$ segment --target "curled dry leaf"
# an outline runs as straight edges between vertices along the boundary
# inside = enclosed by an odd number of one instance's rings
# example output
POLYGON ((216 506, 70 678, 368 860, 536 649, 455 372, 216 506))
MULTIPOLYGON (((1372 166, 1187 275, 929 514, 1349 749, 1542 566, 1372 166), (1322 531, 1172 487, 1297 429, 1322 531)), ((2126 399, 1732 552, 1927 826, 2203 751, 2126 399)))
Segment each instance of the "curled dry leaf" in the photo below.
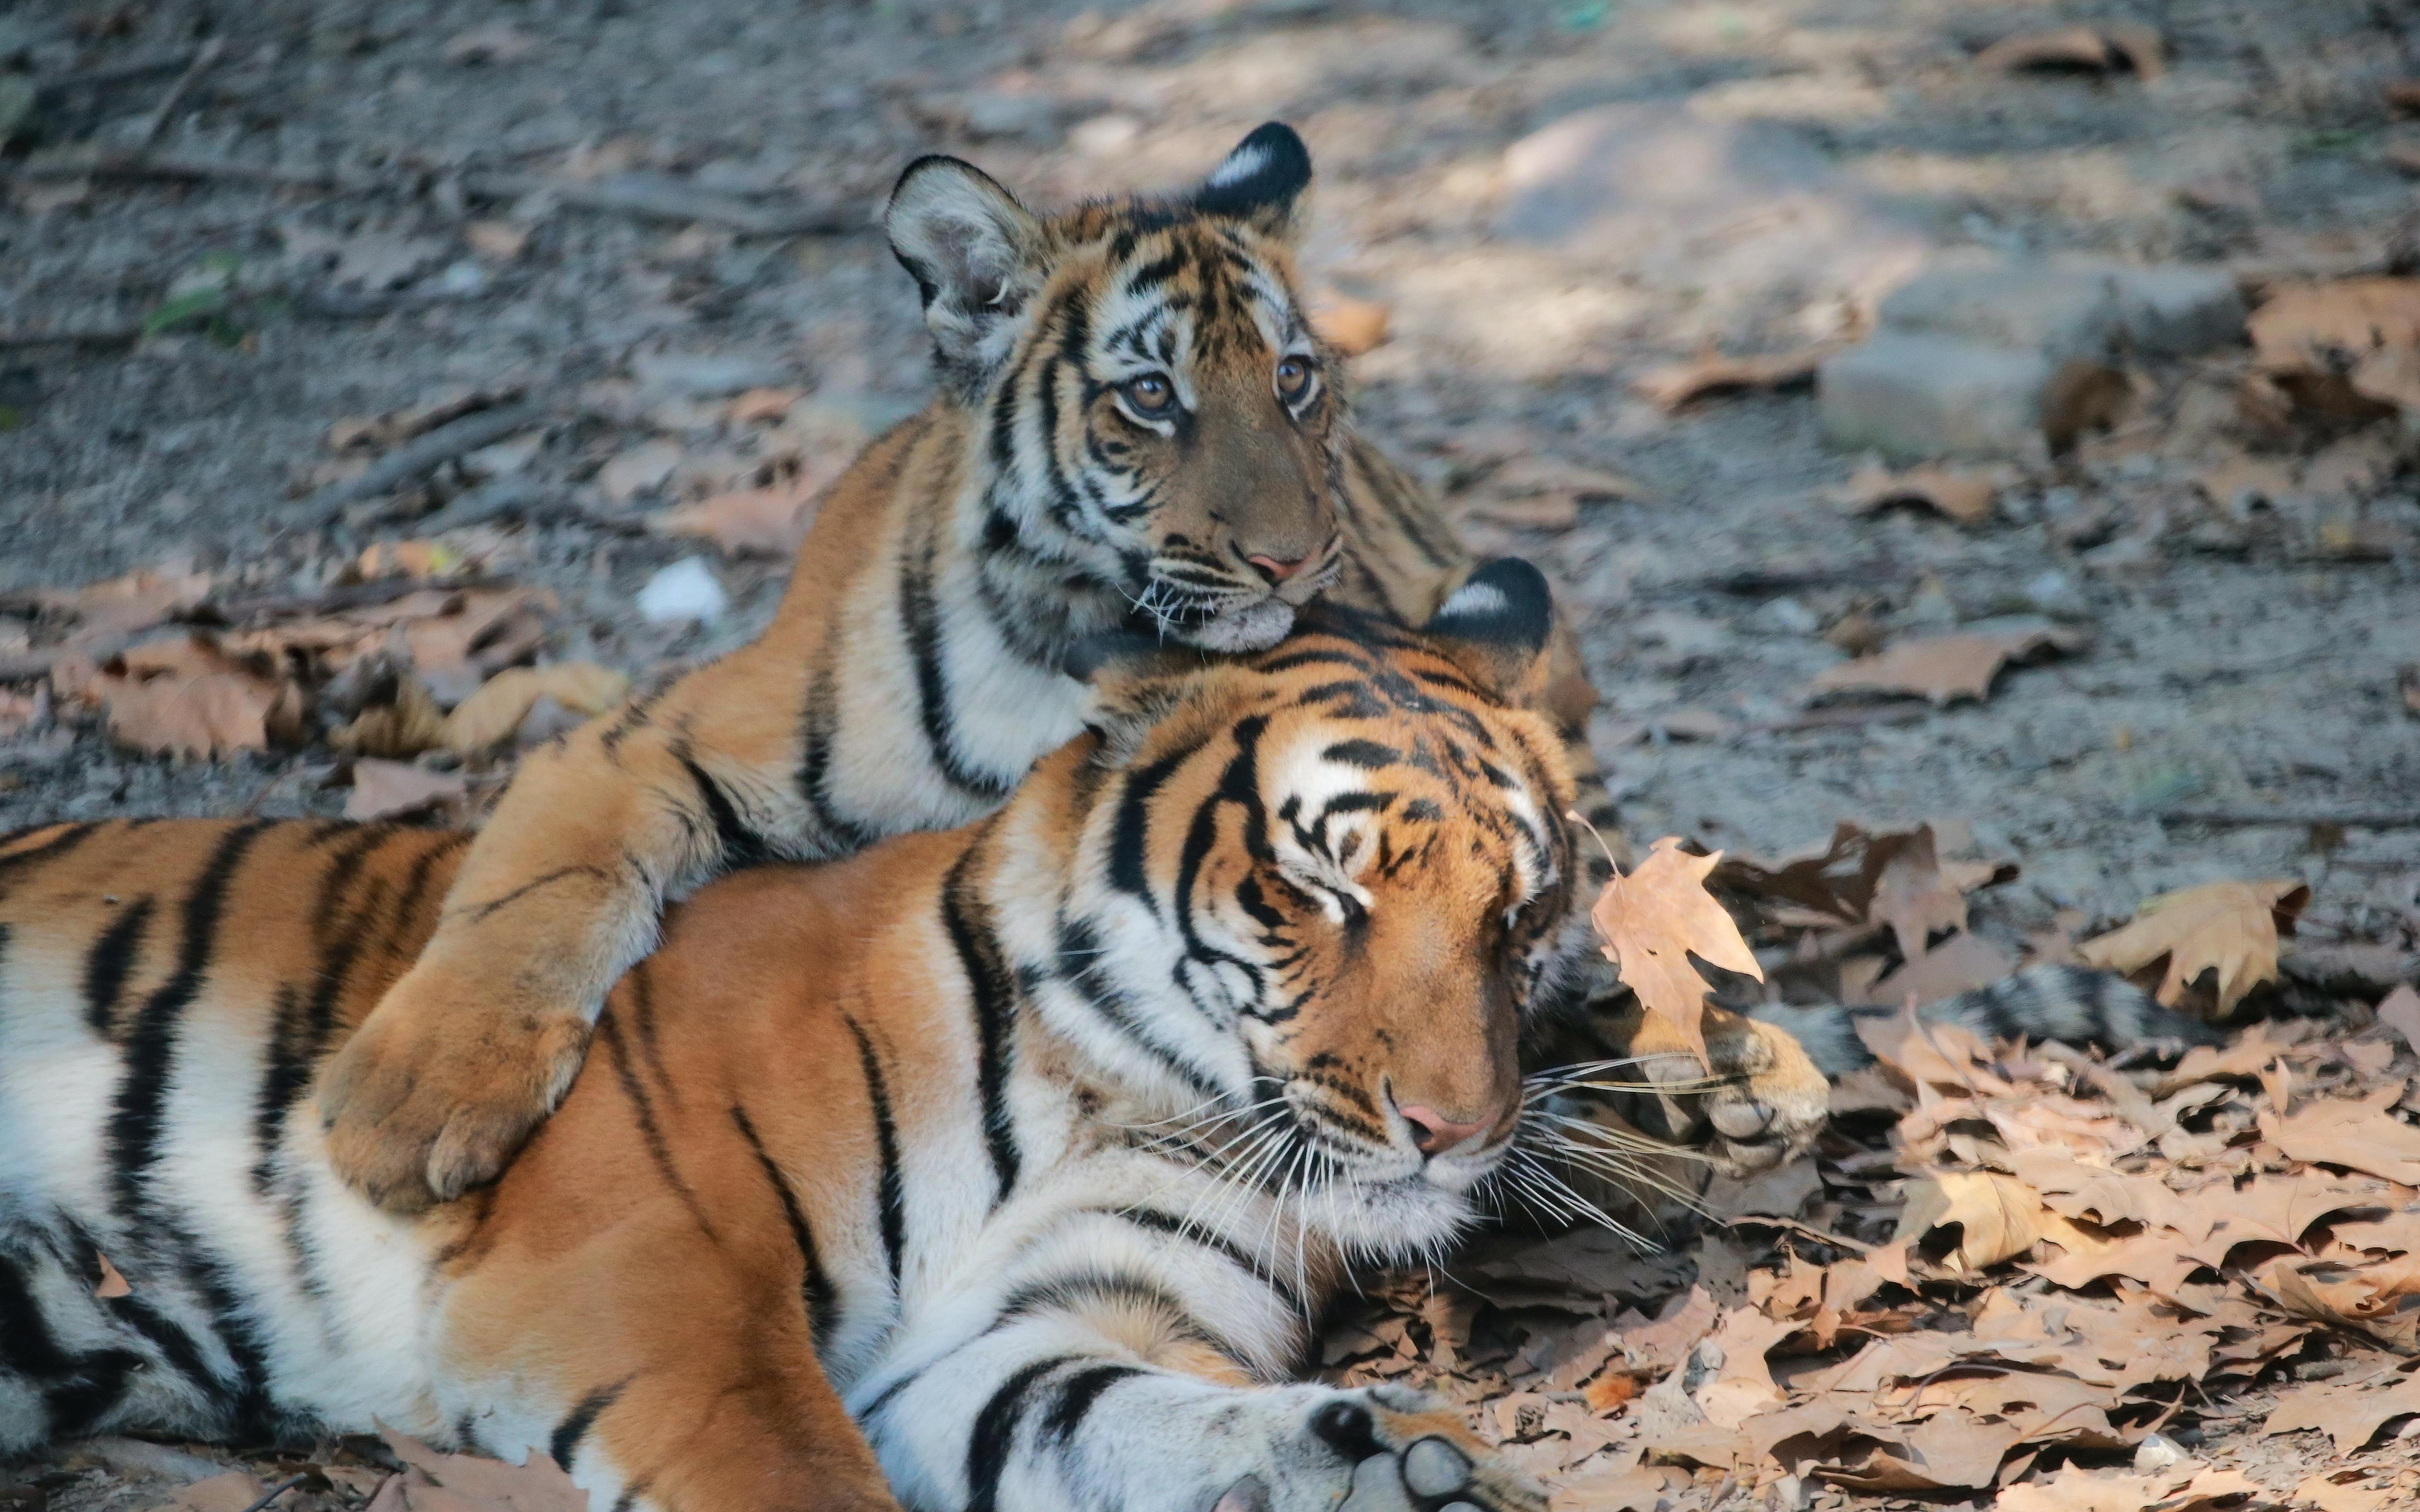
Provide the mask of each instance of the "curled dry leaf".
POLYGON ((2338 1379, 2305 1381, 2285 1388, 2262 1428, 2269 1435, 2313 1428, 2329 1434, 2340 1455, 2350 1454, 2369 1442, 2384 1425, 2395 1419, 2420 1414, 2420 1376, 2398 1372, 2382 1379, 2338 1379))
POLYGON ((2366 1484, 2373 1472, 2361 1468, 2352 1468, 2307 1477, 2296 1487, 2291 1499, 2298 1504, 2308 1504, 2321 1512, 2376 1512, 2401 1495, 2397 1486, 2391 1483, 2373 1486, 2366 1484))
POLYGON ((1864 692, 1923 697, 1939 706, 1963 699, 1985 700, 2003 667, 2083 649, 2086 638, 2072 628, 2044 625, 2005 631, 1960 634, 1894 642, 1881 653, 1827 667, 1811 684, 1816 694, 1864 692))
POLYGON ((1360 356, 1386 341, 1392 313, 1386 304, 1332 295, 1315 302, 1309 316, 1318 337, 1348 358, 1360 356))
POLYGON ((486 757, 511 739, 540 699, 551 699, 565 709, 593 717, 618 704, 628 692, 629 681, 626 674, 590 662, 573 660, 533 669, 510 669, 495 675, 458 706, 444 721, 444 746, 468 761, 486 757))
POLYGON ((663 512, 649 522, 659 532, 706 538, 729 555, 753 554, 787 558, 795 555, 814 517, 814 490, 793 484, 725 492, 663 512))
POLYGON ((551 1458, 535 1451, 521 1466, 473 1456, 442 1453, 389 1428, 380 1434, 406 1470, 384 1485, 371 1505, 379 1512, 589 1512, 589 1497, 551 1458))
POLYGON ((2239 1472, 2231 1469, 2211 1469, 2192 1461, 2149 1475, 2090 1471, 2070 1464, 2049 1480, 2008 1487, 1994 1503, 1995 1512, 2209 1512, 2222 1503, 2234 1504, 2246 1497, 2267 1500, 2266 1489, 2239 1472))
POLYGON ((2024 1254, 2039 1241, 2064 1227, 2031 1187, 2015 1178, 1990 1171, 1941 1173, 1911 1183, 1898 1238, 1912 1239, 1933 1228, 1959 1225, 1962 1236, 1950 1257, 1953 1268, 1970 1273, 2024 1254))
POLYGON ((433 772, 409 764, 365 757, 354 763, 352 790, 343 811, 345 818, 355 821, 389 820, 420 814, 458 803, 466 795, 466 782, 459 774, 433 772))
POLYGON ((2287 393, 2299 405, 2320 413, 2355 421, 2396 411, 2420 412, 2420 278, 2374 277, 2291 286, 2277 293, 2250 316, 2246 326, 2255 349, 2255 369, 2287 393))
POLYGON ((2146 81, 2156 79, 2164 72, 2164 43, 2157 31, 2149 26, 2120 24, 2102 27, 2076 26, 2014 35, 1986 48, 1974 58, 1979 69, 2011 71, 2041 69, 2099 71, 2131 70, 2146 81))
POLYGON ((2264 1112, 2261 1129, 2270 1141, 2291 1159, 2367 1173, 2408 1186, 2420 1186, 2420 1130, 2395 1118, 2389 1111, 2403 1096, 2400 1087, 2388 1087, 2364 1100, 2332 1099, 2308 1103, 2283 1119, 2264 1112))
POLYGON ((1663 1022, 1702 1061, 1706 1054, 1699 1023, 1708 985, 1689 958, 1692 953, 1714 965, 1762 980, 1763 971, 1723 905, 1705 889, 1705 879, 1720 861, 1720 853, 1696 857, 1682 851, 1677 836, 1655 841, 1648 856, 1626 877, 1616 872, 1592 909, 1591 918, 1621 981, 1636 992, 1650 1017, 1663 1022))
POLYGON ((1854 514, 1871 514, 1895 506, 1916 506, 1930 509, 1961 525, 1978 525, 1991 519, 1999 486, 1990 475, 1967 470, 1927 467, 1896 473, 1878 467, 1868 467, 1852 476, 1844 491, 1844 501, 1854 514))
POLYGON ((1714 356, 1654 369, 1635 381, 1636 391, 1669 413, 1703 398, 1742 392, 1792 389, 1810 385, 1821 363, 1833 348, 1819 347, 1766 355, 1730 358, 1714 356))
POLYGON ((2081 945, 2078 952, 2087 964, 2128 974, 2167 957, 2167 973, 2155 995, 2161 1003, 2174 1007, 2187 987, 2206 971, 2215 970, 2218 1011, 2224 1016, 2251 990, 2276 978, 2280 933, 2288 933, 2310 896, 2308 887, 2288 879, 2252 883, 2225 880, 2162 895, 2143 904, 2131 924, 2081 945))

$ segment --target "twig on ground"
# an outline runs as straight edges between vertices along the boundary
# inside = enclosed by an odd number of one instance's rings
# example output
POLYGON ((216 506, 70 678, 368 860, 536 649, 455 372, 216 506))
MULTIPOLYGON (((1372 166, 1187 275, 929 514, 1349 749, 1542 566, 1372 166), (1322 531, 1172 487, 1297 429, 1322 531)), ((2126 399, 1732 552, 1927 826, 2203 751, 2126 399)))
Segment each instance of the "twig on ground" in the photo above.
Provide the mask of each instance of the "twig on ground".
POLYGON ((517 199, 540 192, 569 207, 667 222, 709 224, 756 235, 843 235, 870 228, 869 218, 835 208, 791 204, 756 204, 656 175, 627 173, 587 182, 516 174, 477 174, 465 177, 461 186, 468 196, 489 201, 517 199))
POLYGON ((303 1484, 308 1477, 302 1474, 296 1474, 271 1487, 244 1508, 241 1512, 262 1512, 271 1503, 287 1492, 303 1484))
POLYGON ((296 523, 310 524, 351 503, 381 495, 458 456, 543 421, 549 412, 544 405, 525 403, 481 410, 436 428, 386 454, 358 476, 322 487, 291 508, 288 515, 296 523))
POLYGON ((483 574, 422 579, 391 578, 338 586, 314 594, 265 595, 203 606, 231 626, 290 616, 334 612, 382 605, 422 591, 445 592, 483 590, 509 586, 511 579, 483 574))
POLYGON ((2395 829, 2420 828, 2420 810, 2403 811, 2346 810, 2224 810, 2175 809, 2157 810, 2150 816, 2163 823, 2188 824, 2214 827, 2303 826, 2334 825, 2348 828, 2395 829))
POLYGON ((335 193, 375 192, 392 187, 382 181, 333 170, 301 170, 214 159, 144 152, 76 152, 39 157, 14 165, 8 172, 16 177, 37 180, 55 180, 85 177, 139 181, 209 182, 335 193))
POLYGON ((221 56, 225 49, 224 39, 214 37, 201 45, 189 64, 145 121, 136 137, 138 150, 147 150, 158 139, 175 112, 196 82, 221 56))

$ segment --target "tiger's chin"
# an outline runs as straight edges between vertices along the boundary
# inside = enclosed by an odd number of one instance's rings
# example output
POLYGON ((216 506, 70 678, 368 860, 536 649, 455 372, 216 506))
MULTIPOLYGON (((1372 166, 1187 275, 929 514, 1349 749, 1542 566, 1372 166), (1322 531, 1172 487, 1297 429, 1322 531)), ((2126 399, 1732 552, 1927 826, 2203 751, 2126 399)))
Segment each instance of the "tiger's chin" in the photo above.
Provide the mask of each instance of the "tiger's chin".
POLYGON ((1306 1206, 1312 1224, 1348 1253, 1380 1263, 1415 1259, 1454 1242, 1480 1218, 1468 1191, 1450 1189, 1425 1176, 1417 1175, 1398 1180, 1341 1183, 1326 1190, 1306 1206))
POLYGON ((1267 649, 1281 641, 1294 626, 1297 609, 1273 594, 1217 615, 1200 624, 1175 631, 1176 638, 1201 650, 1221 653, 1246 653, 1267 649))

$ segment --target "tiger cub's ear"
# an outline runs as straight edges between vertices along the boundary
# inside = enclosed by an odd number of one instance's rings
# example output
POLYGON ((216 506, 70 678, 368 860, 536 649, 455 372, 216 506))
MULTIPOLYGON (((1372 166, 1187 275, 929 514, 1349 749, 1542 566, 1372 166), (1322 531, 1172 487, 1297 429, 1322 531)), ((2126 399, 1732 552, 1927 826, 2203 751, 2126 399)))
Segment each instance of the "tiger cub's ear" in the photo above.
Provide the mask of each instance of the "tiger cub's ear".
POLYGON ((920 158, 903 172, 885 208, 884 224, 893 254, 919 285, 926 320, 946 370, 975 386, 1006 354, 1023 307, 1042 283, 1047 253, 1044 224, 996 180, 960 159, 938 155, 920 158))
POLYGON ((1546 651, 1554 622, 1551 592, 1542 573, 1526 560, 1500 557, 1482 563, 1444 602, 1421 629, 1421 635, 1475 681, 1509 705, 1534 706, 1544 690, 1549 660, 1546 651))
POLYGON ((1190 206, 1199 213, 1245 222, 1264 236, 1291 242, 1299 226, 1298 209, 1313 173, 1309 153, 1299 135, 1282 123, 1271 121, 1254 130, 1223 160, 1193 195, 1190 206))

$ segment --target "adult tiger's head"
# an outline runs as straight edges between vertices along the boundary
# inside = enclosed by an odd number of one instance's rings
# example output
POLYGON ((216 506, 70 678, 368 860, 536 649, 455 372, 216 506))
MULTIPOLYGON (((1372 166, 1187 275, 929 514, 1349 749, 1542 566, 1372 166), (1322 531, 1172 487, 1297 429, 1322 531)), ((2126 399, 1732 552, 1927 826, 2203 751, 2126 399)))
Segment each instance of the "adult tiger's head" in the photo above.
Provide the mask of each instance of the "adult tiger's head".
POLYGON ((1584 923, 1575 906, 1570 779, 1552 726, 1520 705, 1543 672, 1550 610, 1544 579, 1526 563, 1500 560, 1475 575, 1418 634, 1317 607, 1283 646, 1233 662, 1167 652, 1094 674, 1099 704, 1092 749, 1062 754, 1084 816, 1056 911, 1030 915, 1015 951, 1054 1024, 1136 1088, 1162 1130, 1253 1182, 1302 1195, 1307 1222, 1349 1248, 1394 1252, 1444 1239, 1474 1213, 1475 1190, 1505 1158, 1522 1115, 1516 1048, 1524 1015, 1571 958, 1584 923))
POLYGON ((982 488, 981 545, 1057 583, 1071 567, 1116 591, 1110 601, 1155 621, 1156 631, 1210 650, 1245 651, 1274 644, 1338 569, 1342 544, 1329 488, 1340 408, 1330 353, 1316 337, 1292 287, 1291 242, 1311 163, 1296 133, 1276 122, 1256 129, 1189 196, 1090 203, 1059 216, 1037 216, 981 170, 953 157, 923 157, 904 171, 885 212, 892 248, 920 286, 945 390, 967 410, 982 488))

